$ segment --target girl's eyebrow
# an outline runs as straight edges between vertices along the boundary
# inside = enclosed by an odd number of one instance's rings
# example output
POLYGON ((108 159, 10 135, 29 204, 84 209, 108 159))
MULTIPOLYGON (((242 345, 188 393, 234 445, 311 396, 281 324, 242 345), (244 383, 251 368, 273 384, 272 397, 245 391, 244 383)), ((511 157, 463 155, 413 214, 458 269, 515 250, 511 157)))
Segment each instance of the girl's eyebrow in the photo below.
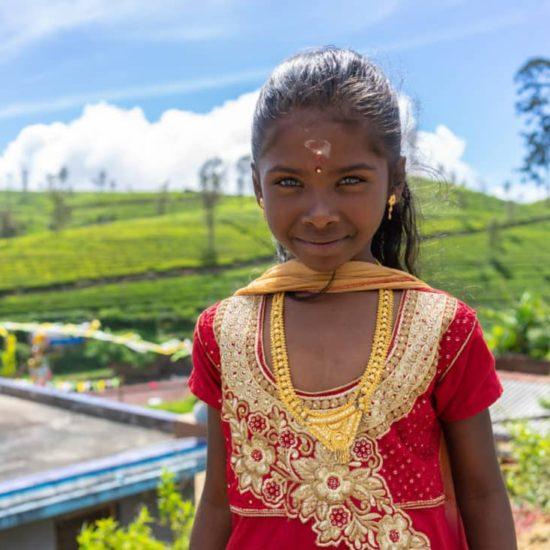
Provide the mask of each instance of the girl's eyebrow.
MULTIPOLYGON (((369 164, 365 163, 358 163, 349 166, 340 168, 334 171, 337 173, 342 173, 357 170, 367 170, 376 171, 375 167, 369 164)), ((304 171, 295 168, 279 165, 275 165, 265 172, 268 174, 274 172, 285 172, 294 174, 301 175, 304 171)))

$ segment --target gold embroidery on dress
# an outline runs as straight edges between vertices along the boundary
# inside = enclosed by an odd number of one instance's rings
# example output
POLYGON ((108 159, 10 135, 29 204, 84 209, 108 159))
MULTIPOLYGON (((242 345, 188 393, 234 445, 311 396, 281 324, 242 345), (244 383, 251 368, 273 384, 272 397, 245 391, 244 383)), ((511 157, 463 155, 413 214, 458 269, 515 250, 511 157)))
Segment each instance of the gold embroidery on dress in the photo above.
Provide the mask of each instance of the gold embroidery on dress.
MULTIPOLYGON (((300 430, 291 416, 275 405, 267 415, 251 411, 247 403, 238 399, 229 390, 224 398, 222 418, 230 423, 232 444, 231 464, 237 476, 239 492, 249 491, 271 510, 284 510, 287 517, 296 518, 305 523, 311 520, 313 531, 317 534, 316 545, 331 546, 345 542, 350 549, 401 548, 430 549, 430 544, 426 536, 413 528, 411 518, 394 504, 385 482, 379 472, 382 462, 376 441, 365 437, 357 440, 351 451, 352 459, 348 465, 335 464, 335 452, 330 452, 308 434, 300 430)), ((258 510, 257 515, 265 515, 258 510)))
POLYGON ((220 337, 221 333, 221 326, 226 309, 229 303, 229 298, 221 301, 217 308, 214 316, 213 325, 213 330, 215 339, 219 346, 220 337))
POLYGON ((237 514, 247 517, 286 517, 286 512, 282 509, 262 509, 244 508, 232 505, 230 505, 230 511, 237 514))
POLYGON ((401 509, 416 509, 429 508, 440 505, 444 503, 446 498, 444 494, 439 496, 432 499, 421 500, 415 501, 408 501, 404 502, 396 503, 396 506, 401 509))
POLYGON ((219 327, 219 344, 221 356, 223 400, 222 419, 228 422, 231 430, 231 464, 236 474, 240 493, 249 491, 271 510, 285 510, 285 515, 305 522, 310 520, 319 546, 332 546, 344 542, 351 548, 430 548, 427 536, 413 529, 411 519, 392 498, 385 480, 379 472, 382 462, 376 439, 388 431, 392 423, 409 413, 416 399, 426 390, 433 377, 437 364, 440 334, 450 322, 454 310, 453 299, 447 295, 427 292, 413 292, 414 298, 407 304, 408 310, 403 312, 402 326, 396 335, 398 339, 386 364, 381 384, 374 394, 372 409, 364 421, 351 452, 351 460, 347 465, 336 464, 334 455, 325 448, 284 410, 273 391, 273 386, 263 373, 258 375, 255 344, 260 300, 257 296, 232 297, 225 301, 219 327))

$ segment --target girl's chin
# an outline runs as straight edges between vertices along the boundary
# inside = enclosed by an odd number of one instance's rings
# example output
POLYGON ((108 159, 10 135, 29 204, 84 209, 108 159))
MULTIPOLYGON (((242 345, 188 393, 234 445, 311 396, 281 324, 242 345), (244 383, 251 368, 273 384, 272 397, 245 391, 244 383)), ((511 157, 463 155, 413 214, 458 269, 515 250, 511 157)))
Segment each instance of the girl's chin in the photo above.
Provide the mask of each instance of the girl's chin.
POLYGON ((353 258, 347 254, 319 255, 301 253, 297 254, 293 251, 293 258, 296 259, 311 269, 318 272, 331 272, 353 258))

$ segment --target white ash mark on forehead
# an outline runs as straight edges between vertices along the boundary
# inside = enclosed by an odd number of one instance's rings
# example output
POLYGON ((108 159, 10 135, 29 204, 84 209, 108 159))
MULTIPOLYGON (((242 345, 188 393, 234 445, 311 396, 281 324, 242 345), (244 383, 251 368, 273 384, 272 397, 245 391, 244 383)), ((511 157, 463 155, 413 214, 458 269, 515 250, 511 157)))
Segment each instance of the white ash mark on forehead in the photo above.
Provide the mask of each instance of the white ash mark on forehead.
POLYGON ((331 145, 327 140, 309 139, 304 142, 304 146, 313 152, 317 156, 322 156, 328 158, 330 157, 331 145))

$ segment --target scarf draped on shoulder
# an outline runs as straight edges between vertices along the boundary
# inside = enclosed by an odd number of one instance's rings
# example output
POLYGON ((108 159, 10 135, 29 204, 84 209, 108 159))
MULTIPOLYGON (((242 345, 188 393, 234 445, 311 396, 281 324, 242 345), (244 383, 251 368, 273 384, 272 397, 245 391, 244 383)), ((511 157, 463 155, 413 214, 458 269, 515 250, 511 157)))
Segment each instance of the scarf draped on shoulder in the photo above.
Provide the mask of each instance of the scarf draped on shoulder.
MULTIPOLYGON (((384 288, 391 289, 427 289, 431 288, 428 284, 416 277, 404 271, 364 261, 348 261, 337 268, 332 281, 326 292, 333 293, 368 290, 384 288)), ((254 280, 246 286, 236 291, 235 295, 269 294, 278 292, 293 291, 318 292, 325 288, 333 276, 332 272, 318 272, 311 269, 298 260, 292 260, 276 265, 268 269, 258 278, 254 280)))

